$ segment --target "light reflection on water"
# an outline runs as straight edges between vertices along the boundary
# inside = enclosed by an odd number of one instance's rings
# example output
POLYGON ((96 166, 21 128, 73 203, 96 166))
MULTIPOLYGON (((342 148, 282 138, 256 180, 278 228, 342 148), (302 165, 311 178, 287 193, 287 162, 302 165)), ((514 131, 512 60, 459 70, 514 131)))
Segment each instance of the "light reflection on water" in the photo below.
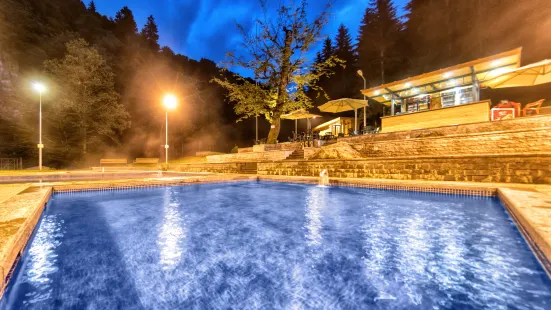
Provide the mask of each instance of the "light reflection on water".
POLYGON ((439 195, 271 183, 238 183, 164 188, 96 194, 56 195, 21 263, 21 269, 7 291, 0 309, 50 309, 62 305, 78 309, 431 309, 551 309, 551 283, 496 200, 439 195))
POLYGON ((30 271, 22 275, 21 282, 31 286, 35 289, 27 295, 28 299, 25 303, 33 304, 52 298, 52 286, 53 282, 52 278, 58 270, 57 264, 58 256, 55 249, 60 245, 63 237, 63 220, 59 220, 55 215, 48 215, 43 218, 40 226, 34 238, 33 245, 28 251, 27 268, 30 271))
POLYGON ((327 206, 326 205, 327 198, 325 196, 326 192, 323 188, 317 187, 313 187, 309 189, 306 204, 306 213, 305 211, 306 221, 305 226, 308 233, 304 237, 308 240, 307 242, 308 246, 317 246, 321 245, 322 239, 321 231, 323 227, 322 222, 322 213, 327 206))
POLYGON ((165 270, 170 270, 175 268, 181 260, 183 250, 182 247, 182 241, 185 237, 185 232, 186 226, 181 217, 180 213, 186 210, 181 210, 181 203, 179 202, 177 197, 173 197, 173 192, 172 188, 167 188, 163 197, 163 221, 162 228, 159 233, 158 240, 158 244, 160 248, 160 260, 161 264, 165 270))

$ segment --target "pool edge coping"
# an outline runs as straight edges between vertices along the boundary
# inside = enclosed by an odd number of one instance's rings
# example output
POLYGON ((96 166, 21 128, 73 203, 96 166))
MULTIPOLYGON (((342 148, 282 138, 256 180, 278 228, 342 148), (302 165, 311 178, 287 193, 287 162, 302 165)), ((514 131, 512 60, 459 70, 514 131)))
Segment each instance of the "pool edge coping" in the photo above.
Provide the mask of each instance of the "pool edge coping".
MULTIPOLYGON (((533 221, 523 210, 525 206, 515 198, 515 196, 510 189, 502 188, 497 188, 497 196, 500 201, 512 219, 515 223, 517 228, 546 273, 551 280, 551 240, 547 239, 543 236, 538 224, 533 221)), ((532 208, 535 206, 530 206, 528 207, 532 208)))
POLYGON ((0 273, 1 277, 0 290, 0 300, 1 300, 16 267, 19 259, 25 250, 30 239, 39 221, 48 202, 53 194, 53 187, 46 187, 46 191, 35 204, 30 211, 30 215, 25 219, 23 223, 14 235, 15 236, 7 247, 7 249, 5 257, 6 261, 0 262, 0 273))

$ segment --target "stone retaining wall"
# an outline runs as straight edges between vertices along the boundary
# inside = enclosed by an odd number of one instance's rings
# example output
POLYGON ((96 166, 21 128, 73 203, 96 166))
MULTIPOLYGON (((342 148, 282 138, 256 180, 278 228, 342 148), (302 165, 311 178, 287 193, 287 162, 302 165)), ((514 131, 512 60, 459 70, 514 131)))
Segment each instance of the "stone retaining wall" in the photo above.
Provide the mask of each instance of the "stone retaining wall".
POLYGON ((248 153, 253 152, 253 147, 247 147, 243 148, 238 148, 238 153, 248 153))
POLYGON ((199 151, 195 153, 195 156, 202 157, 211 155, 215 155, 220 154, 220 152, 204 151, 199 151))
POLYGON ((506 155, 452 156, 430 157, 382 158, 358 160, 294 161, 289 161, 273 163, 258 163, 258 175, 318 176, 322 169, 327 169, 330 177, 347 178, 368 178, 414 180, 456 181, 491 182, 516 183, 526 183, 551 184, 551 154, 532 155, 516 154, 506 155))
POLYGON ((270 144, 266 144, 254 145, 253 147, 253 151, 255 152, 276 151, 276 150, 281 151, 293 151, 302 148, 302 144, 299 142, 284 142, 286 143, 270 144))
POLYGON ((285 160, 288 156, 292 154, 294 150, 286 150, 284 151, 274 151, 260 152, 242 153, 238 153, 221 155, 217 155, 207 156, 207 163, 228 163, 251 162, 278 161, 285 160))
POLYGON ((309 159, 311 157, 321 149, 319 148, 309 147, 305 147, 307 148, 304 148, 304 157, 305 159, 309 159))
POLYGON ((193 164, 181 164, 177 165, 173 164, 169 167, 174 170, 181 172, 193 172, 197 173, 199 172, 220 173, 241 173, 242 168, 241 168, 243 164, 239 163, 218 163, 214 164, 202 163, 195 163, 193 164))
POLYGON ((359 151, 365 157, 392 157, 415 156, 426 156, 488 154, 502 154, 521 153, 530 154, 546 152, 551 153, 551 127, 510 131, 495 132, 437 137, 415 138, 399 140, 369 142, 352 144, 352 147, 359 151))

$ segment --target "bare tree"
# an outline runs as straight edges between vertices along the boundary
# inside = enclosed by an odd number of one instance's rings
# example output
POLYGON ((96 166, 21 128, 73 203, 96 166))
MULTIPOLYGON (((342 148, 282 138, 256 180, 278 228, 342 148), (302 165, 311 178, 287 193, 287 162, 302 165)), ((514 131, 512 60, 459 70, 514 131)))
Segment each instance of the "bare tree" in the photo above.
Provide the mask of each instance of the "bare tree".
POLYGON ((256 20, 252 31, 248 31, 242 24, 238 26, 244 38, 242 43, 243 53, 229 52, 227 66, 232 67, 240 67, 253 72, 256 80, 260 81, 259 86, 249 79, 239 78, 233 81, 226 79, 217 78, 213 79, 228 90, 230 100, 235 103, 234 111, 243 118, 259 115, 264 115, 272 125, 267 139, 267 143, 276 143, 280 130, 280 119, 283 114, 298 109, 308 108, 312 106, 311 99, 305 94, 306 90, 319 88, 316 84, 320 77, 332 74, 331 68, 340 63, 337 58, 332 57, 321 63, 313 63, 306 57, 309 51, 318 41, 325 39, 321 32, 328 21, 331 2, 328 2, 323 11, 314 19, 310 21, 307 16, 307 1, 303 0, 297 5, 283 5, 278 8, 276 17, 271 20, 266 0, 259 0, 263 11, 263 18, 256 20))

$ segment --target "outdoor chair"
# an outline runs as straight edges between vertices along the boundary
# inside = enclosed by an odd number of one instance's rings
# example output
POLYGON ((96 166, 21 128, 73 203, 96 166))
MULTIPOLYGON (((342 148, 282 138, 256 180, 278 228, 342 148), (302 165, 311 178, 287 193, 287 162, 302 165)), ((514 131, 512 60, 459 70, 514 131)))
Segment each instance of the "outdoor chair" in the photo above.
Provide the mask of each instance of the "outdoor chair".
POLYGON ((542 99, 532 103, 528 103, 522 111, 522 116, 525 116, 536 115, 540 114, 540 108, 544 101, 544 99, 542 99))
POLYGON ((365 126, 367 127, 363 128, 363 132, 364 136, 365 134, 369 134, 373 132, 374 128, 371 126, 365 126))

